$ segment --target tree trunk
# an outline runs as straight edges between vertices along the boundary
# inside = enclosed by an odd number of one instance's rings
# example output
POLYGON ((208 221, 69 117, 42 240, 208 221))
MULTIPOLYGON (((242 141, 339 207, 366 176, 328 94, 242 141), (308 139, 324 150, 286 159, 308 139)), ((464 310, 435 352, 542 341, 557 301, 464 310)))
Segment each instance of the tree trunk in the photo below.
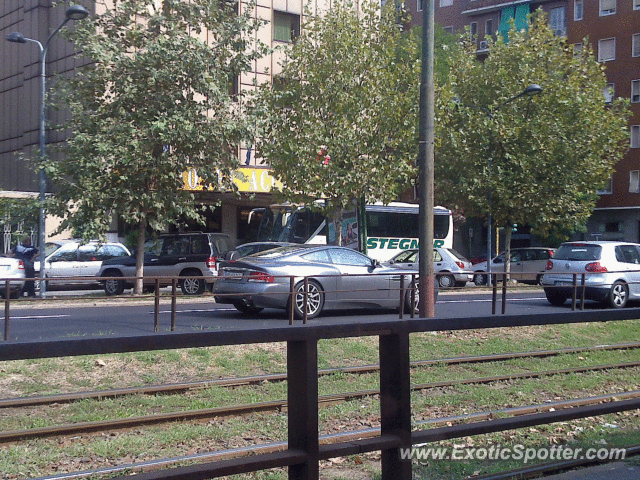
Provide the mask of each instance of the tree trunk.
POLYGON ((143 277, 144 258, 145 236, 147 221, 145 216, 139 221, 138 233, 138 237, 136 249, 136 278, 134 290, 134 295, 141 295, 143 292, 143 282, 142 275, 143 277))
POLYGON ((335 245, 342 246, 342 234, 343 216, 343 212, 342 208, 335 208, 333 216, 333 220, 336 231, 335 245))
POLYGON ((511 249, 512 225, 504 226, 505 236, 505 272, 509 277, 510 271, 511 249))

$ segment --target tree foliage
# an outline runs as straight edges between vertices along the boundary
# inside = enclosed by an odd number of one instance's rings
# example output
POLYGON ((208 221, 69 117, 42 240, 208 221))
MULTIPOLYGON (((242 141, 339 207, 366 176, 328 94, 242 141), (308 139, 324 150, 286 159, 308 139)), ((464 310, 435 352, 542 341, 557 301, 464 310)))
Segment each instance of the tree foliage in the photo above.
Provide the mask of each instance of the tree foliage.
POLYGON ((391 3, 381 12, 367 2, 358 12, 352 4, 335 4, 334 8, 318 17, 311 17, 303 26, 301 35, 287 51, 282 70, 273 85, 264 85, 258 93, 256 107, 265 121, 261 126, 258 153, 267 160, 275 175, 283 184, 283 194, 287 200, 310 205, 315 199, 324 198, 323 214, 334 217, 340 229, 342 209, 353 208, 354 200, 390 202, 410 186, 415 174, 414 164, 417 153, 417 117, 420 62, 415 34, 404 32, 396 23, 395 12, 391 3))
POLYGON ((476 43, 467 39, 459 49, 453 49, 449 83, 439 89, 437 111, 436 180, 440 201, 464 209, 467 215, 486 216, 488 209, 488 193, 491 189, 491 214, 496 223, 510 233, 512 224, 530 224, 535 233, 544 235, 575 230, 586 223, 597 200, 596 191, 610 177, 615 165, 624 155, 628 141, 627 106, 621 99, 607 106, 603 94, 606 84, 603 65, 598 64, 586 40, 581 51, 574 50, 564 37, 555 36, 548 26, 545 14, 540 10, 531 16, 529 30, 511 31, 506 44, 499 34, 497 41, 490 43, 490 53, 484 61, 476 60, 476 43), (535 97, 518 96, 530 83, 543 86, 543 92, 535 97))
POLYGON ((70 38, 92 62, 66 81, 63 99, 70 109, 72 134, 62 161, 49 163, 47 169, 57 188, 57 209, 64 217, 63 227, 80 227, 85 237, 98 237, 107 230, 114 214, 139 227, 138 275, 142 274, 142 254, 145 227, 162 230, 181 219, 201 219, 201 213, 196 206, 193 193, 184 189, 183 173, 194 168, 205 189, 234 190, 231 174, 239 164, 236 154, 237 145, 247 134, 248 119, 230 94, 231 79, 249 68, 251 60, 264 55, 264 47, 247 39, 259 24, 247 14, 237 15, 235 2, 227 0, 117 0, 106 4, 98 2, 104 13, 77 24, 70 38))

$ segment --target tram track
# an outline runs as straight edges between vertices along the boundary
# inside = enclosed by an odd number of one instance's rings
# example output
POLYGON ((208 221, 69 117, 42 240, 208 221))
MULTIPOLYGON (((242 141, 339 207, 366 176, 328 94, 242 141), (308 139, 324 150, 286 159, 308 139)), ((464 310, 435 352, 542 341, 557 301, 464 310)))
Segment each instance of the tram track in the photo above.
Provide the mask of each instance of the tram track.
MULTIPOLYGON (((165 413, 161 413, 117 419, 59 425, 18 430, 0 431, 0 443, 8 443, 30 439, 110 431, 183 421, 200 421, 215 418, 239 416, 261 412, 279 412, 287 409, 287 400, 272 401, 165 413)), ((556 375, 564 375, 640 367, 640 361, 614 364, 607 364, 532 372, 525 372, 502 375, 433 382, 412 385, 412 391, 419 391, 464 385, 476 385, 556 375)), ((319 407, 326 407, 352 400, 379 395, 379 390, 372 389, 351 392, 318 396, 319 407)), ((510 414, 521 415, 541 410, 537 405, 533 411, 530 407, 516 407, 510 414)), ((640 391, 616 394, 618 398, 633 398, 640 397, 640 391)), ((582 405, 581 400, 567 403, 563 408, 582 405)), ((472 415, 478 419, 487 418, 481 413, 472 415)), ((446 418, 443 422, 451 422, 452 418, 446 418)), ((471 418, 468 414, 459 418, 471 418)))
MULTIPOLYGON (((138 387, 133 387, 72 393, 0 399, 0 409, 70 403, 83 400, 94 400, 109 399, 137 395, 159 395, 180 394, 193 390, 215 387, 236 387, 286 381, 287 373, 275 373, 260 375, 230 378, 213 379, 200 381, 138 387)), ((640 348, 640 342, 627 343, 556 349, 471 356, 450 357, 446 358, 415 361, 411 362, 411 368, 441 365, 456 365, 504 361, 522 358, 541 358, 595 351, 631 350, 640 348)), ((323 369, 318 371, 318 376, 326 376, 338 374, 367 374, 379 371, 379 364, 323 369)), ((507 380, 511 378, 524 378, 516 376, 500 376, 477 379, 484 383, 494 381, 507 380)), ((598 369, 613 368, 609 366, 593 366, 598 369)), ((529 372, 525 375, 535 376, 537 372, 529 372)), ((449 382, 441 382, 443 386, 449 386, 449 382)), ((472 379, 468 379, 469 383, 474 383, 472 379)))
MULTIPOLYGON (((87 478, 102 474, 112 474, 124 472, 139 473, 169 467, 187 462, 212 462, 226 460, 250 455, 272 453, 283 451, 287 448, 287 442, 272 442, 261 444, 182 456, 108 467, 39 478, 39 480, 67 480, 87 478)), ((444 417, 416 422, 415 425, 422 428, 432 428, 437 426, 454 424, 471 420, 480 421, 502 415, 510 415, 515 416, 597 404, 607 402, 640 397, 640 390, 618 394, 611 394, 540 404, 480 412, 472 414, 444 417)), ((556 473, 583 466, 606 462, 602 460, 574 460, 550 462, 478 477, 473 477, 482 480, 523 480, 556 473)), ((342 433, 319 435, 320 446, 376 437, 381 434, 379 426, 342 433)), ((626 447, 628 457, 640 454, 640 444, 626 447)))

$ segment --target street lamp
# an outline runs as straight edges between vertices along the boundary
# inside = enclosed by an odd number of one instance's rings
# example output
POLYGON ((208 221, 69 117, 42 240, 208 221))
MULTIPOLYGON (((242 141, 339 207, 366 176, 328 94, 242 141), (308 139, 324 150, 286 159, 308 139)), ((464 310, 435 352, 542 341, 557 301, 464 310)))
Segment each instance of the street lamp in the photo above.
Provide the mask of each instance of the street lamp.
MULTIPOLYGON (((486 106, 469 105, 465 105, 466 107, 477 108, 483 111, 492 122, 493 119, 493 114, 505 105, 515 100, 525 96, 530 97, 537 95, 543 91, 542 87, 536 84, 530 84, 520 93, 510 98, 496 107, 492 109, 486 106)), ((488 213, 487 236, 487 285, 491 287, 491 271, 492 249, 492 217, 491 213, 492 199, 492 188, 490 182, 489 186, 488 199, 488 213)), ((493 139, 490 142, 489 171, 489 175, 492 176, 492 171, 493 151, 491 150, 493 139)))
MULTIPOLYGON (((41 162, 45 161, 45 109, 46 87, 46 54, 51 40, 68 21, 84 19, 89 13, 87 9, 79 5, 72 5, 66 11, 65 16, 65 20, 56 28, 43 45, 37 40, 24 37, 20 32, 12 32, 5 37, 7 41, 15 43, 22 43, 31 42, 36 44, 40 51, 40 58, 41 70, 40 74, 41 82, 41 99, 40 108, 39 139, 41 162)), ((41 166, 39 177, 40 191, 39 233, 40 281, 40 295, 42 299, 46 296, 45 271, 46 215, 45 205, 46 183, 45 169, 41 166)))

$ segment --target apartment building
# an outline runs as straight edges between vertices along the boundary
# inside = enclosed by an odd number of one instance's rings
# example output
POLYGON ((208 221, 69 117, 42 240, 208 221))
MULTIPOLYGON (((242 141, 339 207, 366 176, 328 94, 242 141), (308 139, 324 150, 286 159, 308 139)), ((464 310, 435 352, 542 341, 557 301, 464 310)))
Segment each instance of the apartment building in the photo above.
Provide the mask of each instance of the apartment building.
MULTIPOLYGON (((52 0, 7 0, 0 3, 0 141, 0 196, 34 196, 39 192, 39 173, 36 165, 25 162, 19 155, 25 153, 37 159, 39 152, 40 87, 41 57, 37 45, 31 42, 24 44, 12 43, 5 40, 8 34, 19 31, 24 37, 45 43, 50 34, 64 21, 67 7, 75 3, 85 5, 94 16, 96 3, 82 0, 55 5, 52 0)), ((183 225, 184 230, 194 229, 228 233, 239 242, 245 241, 250 229, 248 219, 253 208, 269 205, 272 201, 272 188, 276 184, 267 165, 255 157, 252 145, 238 145, 238 153, 245 178, 236 182, 243 195, 240 199, 234 195, 217 192, 204 192, 198 184, 196 171, 184 172, 184 188, 195 192, 199 203, 212 205, 220 200, 223 204, 207 214, 206 225, 183 225)), ((266 22, 256 34, 256 38, 271 47, 284 46, 291 43, 300 32, 305 6, 313 15, 322 9, 331 8, 331 0, 316 0, 310 3, 305 0, 258 0, 251 13, 266 22)), ((74 46, 57 34, 50 42, 46 58, 47 89, 56 88, 53 79, 56 75, 68 75, 81 65, 75 55, 74 46)), ((251 71, 236 78, 231 93, 254 88, 254 84, 269 82, 279 73, 282 50, 254 62, 251 71)), ((64 111, 48 107, 46 111, 46 136, 47 154, 55 154, 55 146, 65 141, 68 133, 51 127, 63 121, 64 111)), ((20 219, 7 219, 0 211, 0 222, 6 232, 15 232, 20 219)), ((125 228, 114 219, 109 238, 123 237, 125 228)), ((55 238, 50 233, 59 225, 56 218, 47 216, 47 239, 55 238)), ((47 184, 46 193, 54 192, 55 186, 47 184)), ((239 9, 248 8, 247 2, 239 2, 239 9)))
MULTIPOLYGON (((630 148, 624 159, 617 164, 615 172, 602 189, 598 190, 599 198, 596 208, 581 239, 622 240, 640 242, 640 0, 435 0, 435 21, 452 33, 461 33, 467 26, 477 39, 478 55, 489 54, 486 39, 509 29, 509 19, 514 18, 516 26, 524 26, 527 14, 541 7, 547 14, 550 25, 557 35, 566 36, 570 43, 579 49, 586 40, 593 46, 599 60, 605 66, 608 85, 602 100, 609 103, 613 97, 630 98, 632 114, 629 124, 630 148)), ((411 14, 413 24, 422 24, 422 0, 407 0, 406 7, 411 14)), ((516 241, 532 241, 525 236, 515 235, 516 241)))

